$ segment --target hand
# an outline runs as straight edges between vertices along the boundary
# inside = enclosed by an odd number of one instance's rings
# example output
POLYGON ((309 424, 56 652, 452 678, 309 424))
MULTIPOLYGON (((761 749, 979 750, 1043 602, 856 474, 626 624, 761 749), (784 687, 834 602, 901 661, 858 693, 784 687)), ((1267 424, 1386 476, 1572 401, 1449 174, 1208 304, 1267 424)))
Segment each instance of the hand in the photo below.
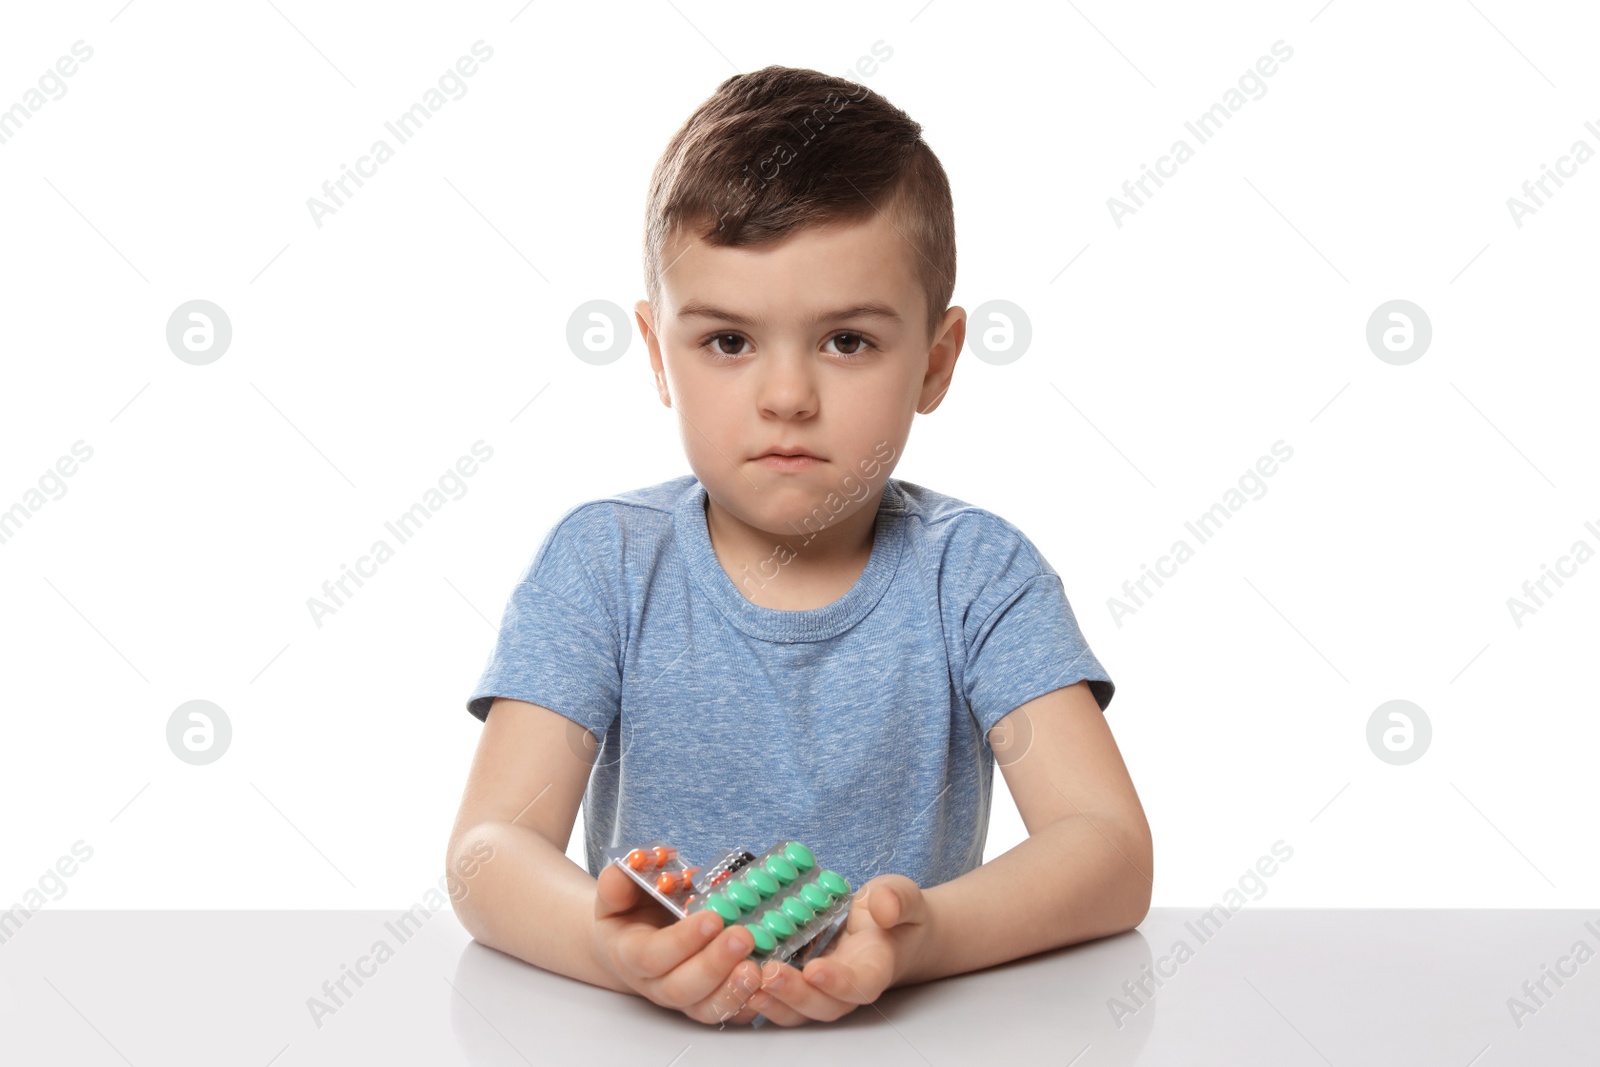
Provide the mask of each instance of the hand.
POLYGON ((759 1013, 746 1005, 751 993, 760 986, 759 966, 746 958, 753 949, 752 933, 736 923, 724 929, 722 919, 712 912, 697 911, 678 920, 617 867, 608 863, 598 877, 593 931, 597 958, 629 989, 663 1007, 679 1010, 693 1020, 707 1024, 748 1023, 759 1013), (749 984, 741 990, 740 978, 749 984))
POLYGON ((762 966, 762 987, 747 1003, 776 1025, 793 1026, 814 1021, 831 1021, 873 1001, 905 975, 920 955, 929 937, 930 913, 925 896, 915 882, 901 874, 885 874, 869 880, 856 892, 846 924, 821 956, 809 960, 801 971, 786 963, 768 962, 762 966))

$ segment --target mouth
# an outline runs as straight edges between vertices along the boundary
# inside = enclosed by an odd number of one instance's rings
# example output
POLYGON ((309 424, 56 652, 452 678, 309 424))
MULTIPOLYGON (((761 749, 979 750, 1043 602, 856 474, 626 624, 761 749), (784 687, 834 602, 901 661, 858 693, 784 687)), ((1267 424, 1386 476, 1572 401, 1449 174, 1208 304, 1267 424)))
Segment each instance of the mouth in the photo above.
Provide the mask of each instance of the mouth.
POLYGON ((804 470, 824 462, 822 458, 802 448, 779 446, 753 458, 752 461, 782 471, 795 471, 804 470))
POLYGON ((821 458, 801 447, 776 446, 754 458, 761 459, 769 456, 790 457, 807 457, 817 459, 821 458))

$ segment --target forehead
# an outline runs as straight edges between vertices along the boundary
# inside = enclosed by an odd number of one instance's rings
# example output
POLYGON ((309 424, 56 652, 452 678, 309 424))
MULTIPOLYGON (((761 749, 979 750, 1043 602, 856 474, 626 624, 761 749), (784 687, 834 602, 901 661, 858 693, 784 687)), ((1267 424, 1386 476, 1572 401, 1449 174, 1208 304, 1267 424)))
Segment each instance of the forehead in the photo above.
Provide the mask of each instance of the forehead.
POLYGON ((670 315, 687 304, 710 304, 745 314, 765 322, 808 320, 811 312, 873 302, 893 305, 908 323, 920 314, 922 295, 913 263, 916 253, 892 221, 881 211, 865 219, 803 227, 775 241, 759 245, 719 246, 679 231, 667 244, 663 254, 662 294, 670 315))

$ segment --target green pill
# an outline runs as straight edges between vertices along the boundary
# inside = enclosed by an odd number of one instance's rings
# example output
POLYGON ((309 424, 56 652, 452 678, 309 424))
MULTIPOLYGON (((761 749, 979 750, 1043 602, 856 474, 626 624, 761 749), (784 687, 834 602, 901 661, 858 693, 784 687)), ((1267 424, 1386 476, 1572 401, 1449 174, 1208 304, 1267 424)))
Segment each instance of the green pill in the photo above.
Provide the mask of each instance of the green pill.
POLYGON ((805 884, 800 891, 799 896, 805 903, 818 910, 826 909, 832 901, 830 894, 816 882, 805 884))
POLYGON ((782 885, 787 885, 795 880, 798 875, 798 871, 790 861, 779 855, 773 855, 766 860, 766 871, 782 885))
POLYGON ((754 888, 763 899, 772 897, 778 890, 778 885, 775 879, 765 871, 758 868, 750 870, 745 876, 744 881, 754 888))
POLYGON ((815 864, 814 854, 803 844, 797 841, 791 841, 786 846, 784 852, 785 857, 802 873, 811 869, 815 864))
POLYGON ((817 883, 835 897, 843 897, 849 895, 851 891, 848 881, 836 872, 829 870, 822 870, 817 877, 817 883))
POLYGON ((705 901, 706 909, 714 912, 724 920, 724 925, 737 921, 741 913, 739 907, 720 893, 715 893, 708 896, 705 901))
POLYGON ((736 881, 728 884, 723 892, 727 898, 733 901, 741 911, 751 911, 760 903, 760 898, 756 891, 742 882, 736 881))
POLYGON ((756 950, 760 952, 771 952, 776 946, 776 940, 773 934, 760 924, 756 923, 747 923, 744 927, 752 934, 756 950))
POLYGON ((802 924, 814 917, 814 910, 798 897, 790 897, 782 903, 782 910, 788 917, 798 924, 802 924))
POLYGON ((768 910, 762 917, 761 921, 771 933, 779 939, 785 939, 793 934, 796 929, 795 925, 778 910, 768 910))

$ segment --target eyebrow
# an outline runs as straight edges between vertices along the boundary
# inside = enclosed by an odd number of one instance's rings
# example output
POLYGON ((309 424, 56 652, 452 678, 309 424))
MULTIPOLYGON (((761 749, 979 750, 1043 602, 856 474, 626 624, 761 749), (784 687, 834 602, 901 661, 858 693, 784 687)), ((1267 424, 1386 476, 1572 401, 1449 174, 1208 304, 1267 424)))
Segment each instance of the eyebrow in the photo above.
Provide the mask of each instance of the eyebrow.
MULTIPOLYGON (((819 313, 813 320, 813 324, 862 318, 877 318, 889 322, 900 323, 903 317, 891 306, 882 302, 870 301, 855 306, 819 313)), ((691 300, 678 308, 678 316, 682 318, 705 318, 728 322, 747 327, 768 325, 762 320, 727 310, 699 301, 691 300)))

